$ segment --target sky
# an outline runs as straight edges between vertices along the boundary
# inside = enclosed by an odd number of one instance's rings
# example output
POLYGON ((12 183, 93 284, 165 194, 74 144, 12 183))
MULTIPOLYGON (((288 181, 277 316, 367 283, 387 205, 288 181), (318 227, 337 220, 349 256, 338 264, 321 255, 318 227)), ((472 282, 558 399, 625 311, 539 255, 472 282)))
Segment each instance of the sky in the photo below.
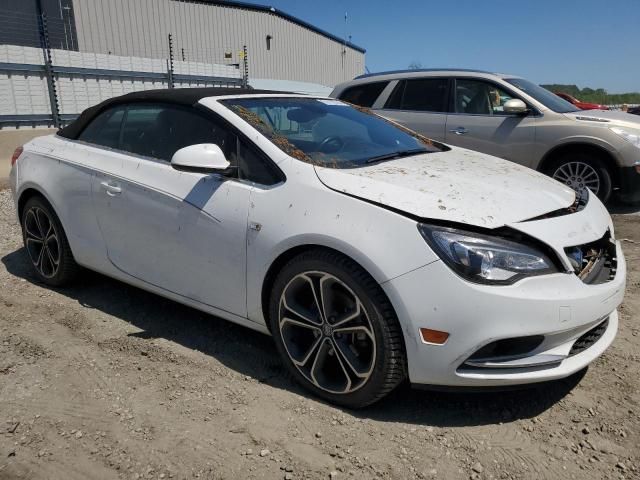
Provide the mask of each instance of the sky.
POLYGON ((426 68, 447 67, 470 68, 519 75, 541 84, 558 83, 606 89, 609 93, 640 92, 640 0, 368 0, 247 0, 253 3, 272 6, 341 37, 351 35, 353 43, 366 49, 366 66, 372 72, 406 68, 414 61, 426 68))

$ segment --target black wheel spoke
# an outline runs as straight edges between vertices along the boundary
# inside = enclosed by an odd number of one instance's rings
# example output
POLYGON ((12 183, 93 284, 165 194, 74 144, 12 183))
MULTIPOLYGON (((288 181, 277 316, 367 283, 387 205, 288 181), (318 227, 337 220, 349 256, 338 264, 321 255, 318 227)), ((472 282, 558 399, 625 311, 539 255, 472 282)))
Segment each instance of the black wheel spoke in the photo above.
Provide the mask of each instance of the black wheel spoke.
MULTIPOLYGON (((308 364, 310 359, 317 353, 318 347, 322 340, 322 336, 320 335, 318 329, 317 333, 313 332, 313 338, 309 337, 309 341, 304 344, 304 342, 296 355, 291 352, 289 352, 292 359, 296 365, 302 367, 308 364)), ((309 329, 313 331, 314 328, 304 324, 294 321, 296 320, 287 319, 284 323, 285 323, 284 327, 293 327, 309 329)))
POLYGON ((304 276, 309 283, 311 290, 312 290, 316 308, 319 314, 320 318, 322 322, 326 321, 326 313, 324 309, 322 298, 322 287, 321 285, 325 278, 326 277, 320 277, 316 275, 308 276, 304 276))
POLYGON ((346 393, 351 390, 351 380, 346 369, 337 355, 330 339, 324 339, 317 351, 311 370, 311 377, 316 386, 338 393, 346 393))
POLYGON ((376 348, 374 331, 365 310, 356 294, 343 282, 336 277, 327 273, 310 271, 299 274, 288 283, 281 295, 279 324, 281 336, 290 359, 303 376, 317 387, 332 393, 346 394, 360 388, 371 376, 375 362, 376 348))
POLYGON ((44 237, 41 232, 40 226, 33 209, 27 212, 25 216, 24 227, 27 238, 28 238, 42 242, 44 241, 44 237))
POLYGON ((361 320, 361 316, 363 311, 362 307, 359 301, 356 300, 355 304, 355 308, 349 309, 336 318, 335 322, 333 324, 335 330, 339 327, 344 327, 351 323, 355 323, 361 320))
POLYGON ((323 317, 318 296, 314 284, 313 279, 306 275, 300 275, 291 281, 291 282, 286 288, 282 298, 282 304, 289 313, 293 314, 294 317, 303 322, 318 326, 323 323, 323 317))
POLYGON ((41 275, 47 278, 50 278, 56 275, 60 261, 60 247, 53 222, 46 212, 37 207, 33 207, 25 213, 23 227, 25 238, 25 246, 34 266, 41 275))
POLYGON ((47 249, 43 246, 39 251, 35 264, 38 269, 42 271, 42 264, 46 255, 45 250, 47 249))
POLYGON ((375 351, 375 338, 373 333, 367 326, 357 326, 338 329, 334 329, 334 334, 333 341, 344 362, 358 378, 367 378, 370 374, 373 368, 373 359, 371 352, 375 351), (354 348, 355 344, 359 348, 354 348))
POLYGON ((48 258, 51 263, 52 266, 55 267, 58 265, 58 261, 56 260, 52 254, 50 249, 49 248, 45 248, 46 252, 48 258))

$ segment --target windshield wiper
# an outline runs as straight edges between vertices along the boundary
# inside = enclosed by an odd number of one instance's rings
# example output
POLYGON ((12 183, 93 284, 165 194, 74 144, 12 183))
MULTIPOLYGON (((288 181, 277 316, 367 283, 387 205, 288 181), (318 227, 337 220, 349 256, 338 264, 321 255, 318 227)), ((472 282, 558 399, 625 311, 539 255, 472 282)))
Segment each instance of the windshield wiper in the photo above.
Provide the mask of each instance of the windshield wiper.
POLYGON ((417 154, 422 153, 428 152, 428 150, 423 148, 418 148, 420 149, 415 149, 399 151, 393 152, 386 154, 369 158, 365 163, 368 164, 386 160, 401 158, 417 154))

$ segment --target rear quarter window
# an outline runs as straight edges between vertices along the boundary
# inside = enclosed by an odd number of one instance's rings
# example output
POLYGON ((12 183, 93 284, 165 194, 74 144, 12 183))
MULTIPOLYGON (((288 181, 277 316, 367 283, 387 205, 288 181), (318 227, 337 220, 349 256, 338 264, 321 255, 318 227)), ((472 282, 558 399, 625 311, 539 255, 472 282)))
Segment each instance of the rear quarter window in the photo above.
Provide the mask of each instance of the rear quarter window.
POLYGON ((396 86, 393 92, 389 98, 384 108, 390 109, 431 112, 447 112, 448 98, 448 88, 449 82, 448 78, 419 78, 417 79, 401 80, 396 86))
POLYGON ((371 107, 382 92, 389 82, 385 81, 381 82, 377 82, 353 86, 345 89, 339 97, 342 100, 357 105, 365 107, 371 107))
POLYGON ((122 106, 109 109, 96 116, 78 136, 78 140, 91 144, 112 148, 118 148, 121 126, 125 111, 125 107, 122 106))

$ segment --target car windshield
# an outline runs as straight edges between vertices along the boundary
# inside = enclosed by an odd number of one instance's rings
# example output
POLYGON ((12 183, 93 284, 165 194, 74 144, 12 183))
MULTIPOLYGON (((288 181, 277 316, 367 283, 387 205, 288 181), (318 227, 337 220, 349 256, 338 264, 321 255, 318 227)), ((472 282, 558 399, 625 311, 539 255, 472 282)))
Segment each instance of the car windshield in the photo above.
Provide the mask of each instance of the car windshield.
POLYGON ((566 113, 579 111, 579 108, 548 90, 534 83, 524 79, 518 78, 513 78, 504 80, 518 88, 553 111, 559 113, 566 113))
POLYGON ((289 97, 239 98, 223 100, 221 102, 258 130, 277 146, 288 154, 300 160, 322 166, 334 168, 352 168, 372 163, 414 155, 446 150, 446 147, 382 118, 366 109, 333 99, 322 99, 289 97))

